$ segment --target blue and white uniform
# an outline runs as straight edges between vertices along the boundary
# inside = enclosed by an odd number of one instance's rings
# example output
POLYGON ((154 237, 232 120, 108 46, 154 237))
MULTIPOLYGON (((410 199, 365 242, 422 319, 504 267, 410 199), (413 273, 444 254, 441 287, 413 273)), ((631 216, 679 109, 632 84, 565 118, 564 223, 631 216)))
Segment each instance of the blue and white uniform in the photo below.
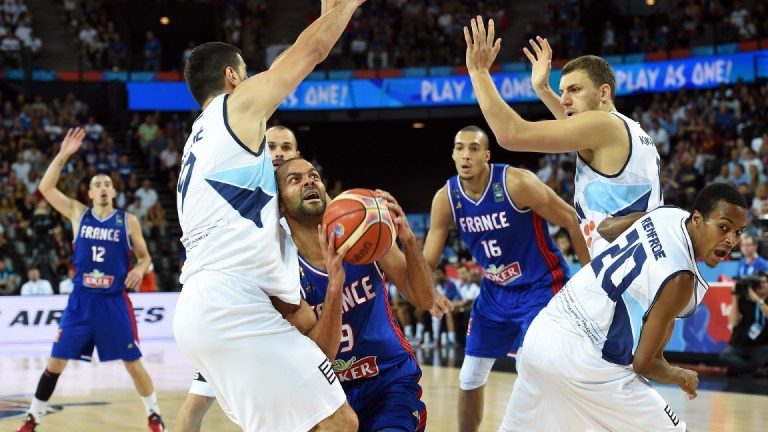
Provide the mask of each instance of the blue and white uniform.
MULTIPOLYGON (((421 400, 422 389, 418 383, 421 377, 421 371, 408 344, 396 323, 388 302, 388 296, 383 274, 376 263, 364 265, 345 264, 346 278, 343 289, 342 339, 334 364, 334 370, 341 383, 350 404, 359 417, 360 431, 399 430, 421 431, 425 428, 427 417, 425 404, 421 400)), ((328 275, 299 256, 302 290, 307 301, 319 317, 326 296, 328 280, 328 275)))
POLYGON ((97 217, 92 208, 86 208, 80 218, 73 242, 73 265, 76 272, 73 281, 74 286, 61 320, 57 337, 52 349, 51 356, 56 358, 90 360, 95 346, 101 361, 116 360, 132 361, 141 357, 138 334, 132 304, 125 290, 125 279, 129 269, 131 248, 128 232, 127 212, 120 210, 115 210, 103 219, 97 217))
POLYGON ((679 317, 689 317, 701 302, 708 288, 700 273, 695 260, 692 242, 685 225, 690 213, 673 207, 660 207, 638 220, 603 252, 577 273, 530 325, 517 364, 519 376, 509 402, 501 430, 685 431, 685 425, 656 391, 632 369, 632 361, 644 321, 667 282, 680 273, 690 273, 695 281, 694 293, 679 317))
POLYGON ((474 259, 483 269, 484 276, 482 280, 480 294, 474 301, 467 338, 466 353, 471 356, 489 358, 500 358, 517 351, 528 326, 535 316, 567 281, 568 267, 560 251, 555 245, 547 229, 547 222, 530 209, 518 209, 508 194, 506 183, 506 170, 511 168, 505 165, 492 164, 489 180, 483 195, 476 201, 466 195, 457 175, 448 180, 447 189, 455 223, 462 240, 469 249, 474 259))
MULTIPOLYGON (((195 122, 184 149, 177 191, 177 209, 187 258, 180 277, 183 287, 174 318, 174 332, 178 345, 192 360, 211 385, 220 404, 229 417, 243 429, 249 431, 305 431, 335 412, 344 403, 344 395, 328 359, 312 341, 301 334, 277 312, 270 299, 272 295, 287 303, 299 304, 300 290, 297 271, 288 271, 284 258, 296 253, 279 226, 276 181, 270 156, 265 141, 258 152, 253 152, 233 134, 227 119, 227 95, 220 95, 212 100, 195 122)), ((256 125, 264 130, 265 119, 254 119, 256 125)))
POLYGON ((604 250, 610 243, 598 235, 596 228, 606 217, 626 215, 635 212, 647 212, 663 204, 662 189, 660 183, 660 158, 654 142, 636 121, 617 112, 610 112, 623 121, 629 138, 630 150, 625 164, 617 174, 607 175, 593 168, 578 155, 576 163, 575 190, 574 198, 575 206, 580 222, 581 230, 592 258, 604 250))

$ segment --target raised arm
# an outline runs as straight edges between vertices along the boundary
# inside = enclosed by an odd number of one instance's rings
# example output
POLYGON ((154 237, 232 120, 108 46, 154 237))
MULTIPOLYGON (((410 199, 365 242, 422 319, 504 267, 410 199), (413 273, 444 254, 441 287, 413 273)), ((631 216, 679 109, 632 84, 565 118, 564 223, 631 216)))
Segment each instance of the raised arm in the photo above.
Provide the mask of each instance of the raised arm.
POLYGON ((639 342, 633 361, 633 369, 639 375, 663 384, 677 384, 692 399, 696 397, 696 391, 698 384, 698 376, 696 372, 682 368, 670 366, 663 357, 663 351, 670 338, 676 317, 685 307, 692 297, 695 284, 693 274, 684 270, 676 275, 660 288, 661 292, 651 309, 643 325, 639 342))
POLYGON ((151 263, 151 258, 145 241, 143 235, 138 218, 132 214, 127 214, 128 224, 128 233, 132 246, 133 252, 137 259, 136 263, 131 270, 126 276, 125 284, 128 289, 132 291, 138 288, 151 263))
POLYGON ((420 309, 429 310, 434 305, 436 293, 432 270, 425 259, 413 232, 402 209, 391 194, 377 189, 377 194, 386 200, 389 209, 393 216, 393 220, 397 229, 397 236, 403 246, 403 251, 396 247, 392 247, 386 255, 379 260, 382 269, 387 276, 408 301, 414 306, 420 309))
POLYGON ((46 170, 39 184, 38 189, 51 206, 68 219, 73 222, 77 221, 79 217, 86 208, 84 204, 67 196, 57 188, 57 184, 60 177, 61 171, 69 158, 81 147, 86 132, 80 127, 68 130, 62 143, 58 154, 55 156, 46 170))
MULTIPOLYGON (((301 33, 294 44, 284 52, 271 66, 268 70, 249 78, 236 87, 229 100, 232 105, 229 110, 233 123, 241 123, 247 127, 256 119, 270 116, 282 102, 307 76, 314 68, 326 58, 348 24, 355 11, 366 0, 339 0, 301 33)), ((241 132, 235 129, 240 137, 241 132)), ((247 135, 241 137, 248 139, 247 135)))
POLYGON ((425 241, 423 254, 427 263, 431 269, 435 269, 441 258, 449 230, 454 224, 446 186, 444 186, 437 191, 433 199, 431 210, 430 225, 425 241))
POLYGON ((489 20, 489 27, 487 35, 481 16, 471 21, 472 30, 464 28, 465 40, 467 44, 466 63, 477 99, 484 117, 493 131, 499 145, 508 150, 519 151, 532 151, 550 153, 562 153, 580 150, 594 150, 610 143, 627 141, 627 134, 622 122, 609 113, 600 111, 586 111, 566 120, 554 120, 535 122, 526 121, 503 100, 492 79, 489 70, 500 48, 500 39, 496 40, 493 20, 489 20))
POLYGON ((549 222, 566 229, 571 239, 572 244, 582 266, 586 265, 590 260, 589 252, 583 236, 580 231, 579 221, 575 209, 559 197, 552 189, 542 182, 530 171, 519 169, 508 169, 506 176, 508 192, 517 206, 523 208, 528 208, 549 222))
POLYGON ((567 118, 565 110, 560 101, 560 97, 550 88, 549 79, 551 70, 552 54, 552 50, 547 40, 537 35, 535 40, 529 40, 533 53, 526 47, 522 50, 531 63, 532 66, 531 79, 532 86, 536 94, 553 115, 555 119, 562 120, 567 118))
POLYGON ((612 242, 632 225, 637 220, 647 214, 647 212, 637 212, 622 216, 605 218, 598 226, 597 229, 598 234, 607 241, 612 242))

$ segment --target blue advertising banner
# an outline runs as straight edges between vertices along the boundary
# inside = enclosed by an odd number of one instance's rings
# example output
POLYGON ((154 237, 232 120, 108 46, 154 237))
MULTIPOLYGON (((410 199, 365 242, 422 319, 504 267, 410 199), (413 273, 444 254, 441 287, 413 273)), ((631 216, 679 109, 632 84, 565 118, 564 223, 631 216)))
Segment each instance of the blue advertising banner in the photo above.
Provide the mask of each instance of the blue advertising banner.
MULTIPOLYGON (((408 77, 375 79, 309 80, 303 82, 280 106, 280 110, 331 110, 433 107, 463 105, 474 105, 476 101, 469 76, 465 75, 436 77, 408 77)), ((699 57, 680 60, 615 65, 617 96, 623 96, 638 93, 676 91, 683 89, 702 89, 740 81, 751 82, 755 80, 758 64, 766 58, 768 50, 714 57, 699 57)), ((134 110, 154 110, 177 111, 193 110, 198 108, 183 82, 167 83, 150 83, 128 82, 127 86, 129 95, 129 109, 134 110)), ((537 100, 532 88, 529 72, 494 73, 493 78, 504 100, 511 103, 529 102, 537 100)), ((558 89, 561 70, 553 70, 550 79, 552 88, 558 89)))

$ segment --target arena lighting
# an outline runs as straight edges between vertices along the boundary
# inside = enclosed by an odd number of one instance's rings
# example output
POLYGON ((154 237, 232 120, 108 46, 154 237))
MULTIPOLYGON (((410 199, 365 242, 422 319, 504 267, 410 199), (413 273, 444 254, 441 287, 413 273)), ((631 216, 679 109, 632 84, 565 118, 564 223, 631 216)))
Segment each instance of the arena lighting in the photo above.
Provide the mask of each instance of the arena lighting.
POLYGON ((646 5, 650 7, 654 6, 656 2, 655 0, 646 0, 646 5))
POLYGON ((425 126, 426 125, 422 122, 415 122, 412 124, 412 128, 417 129, 423 129, 425 126))
POLYGON ((169 17, 165 16, 162 16, 160 19, 160 23, 163 25, 167 25, 171 22, 170 21, 169 17))
POLYGON ((309 125, 302 125, 298 127, 299 132, 300 131, 307 131, 311 130, 311 126, 309 125))

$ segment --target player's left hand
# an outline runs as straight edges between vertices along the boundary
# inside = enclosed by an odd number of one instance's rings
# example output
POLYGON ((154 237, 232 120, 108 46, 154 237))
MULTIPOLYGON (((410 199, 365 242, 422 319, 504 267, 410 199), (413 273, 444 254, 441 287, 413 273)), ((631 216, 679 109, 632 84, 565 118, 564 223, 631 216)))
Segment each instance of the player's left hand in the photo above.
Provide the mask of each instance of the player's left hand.
POLYGON ((128 272, 125 281, 125 285, 128 290, 133 291, 137 290, 143 278, 143 272, 136 268, 135 268, 128 272))
POLYGON ((438 318, 442 318, 445 314, 451 312, 453 309, 453 304, 444 294, 436 293, 434 306, 430 310, 431 315, 438 318))
POLYGON ((470 23, 471 29, 471 36, 470 29, 465 26, 463 30, 467 46, 466 55, 466 64, 467 68, 470 73, 476 71, 487 72, 494 61, 501 47, 501 39, 495 39, 495 25, 493 19, 489 20, 487 33, 483 19, 480 15, 476 19, 472 19, 470 23))
POLYGON ((337 250, 335 247, 335 234, 327 235, 327 225, 322 224, 318 226, 318 238, 323 256, 324 262, 328 276, 328 291, 341 293, 346 277, 343 265, 343 258, 350 249, 350 245, 345 245, 337 250))
POLYGON ((397 237, 402 241, 413 239, 415 239, 415 235, 412 230, 409 224, 406 216, 403 210, 392 195, 385 191, 376 188, 376 192, 379 197, 385 200, 387 207, 392 214, 392 219, 397 231, 397 237))
POLYGON ((678 368, 678 384, 681 389, 688 395, 689 399, 693 399, 697 397, 697 389, 699 382, 698 373, 694 371, 682 368, 678 368))

